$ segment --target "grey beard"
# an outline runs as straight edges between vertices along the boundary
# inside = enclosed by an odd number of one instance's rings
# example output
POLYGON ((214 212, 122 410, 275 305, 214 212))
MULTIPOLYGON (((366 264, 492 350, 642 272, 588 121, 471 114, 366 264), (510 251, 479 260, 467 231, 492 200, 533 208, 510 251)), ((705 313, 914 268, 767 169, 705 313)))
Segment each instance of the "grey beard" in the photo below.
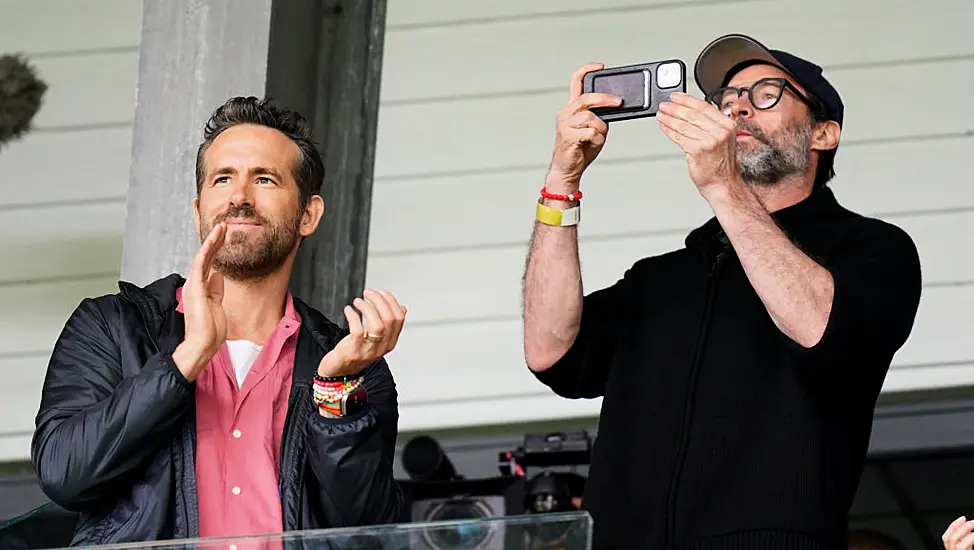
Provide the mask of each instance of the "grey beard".
POLYGON ((745 183, 753 185, 772 186, 786 177, 804 171, 808 168, 812 125, 805 121, 779 132, 777 136, 755 135, 761 142, 750 150, 738 151, 737 158, 738 170, 745 183))

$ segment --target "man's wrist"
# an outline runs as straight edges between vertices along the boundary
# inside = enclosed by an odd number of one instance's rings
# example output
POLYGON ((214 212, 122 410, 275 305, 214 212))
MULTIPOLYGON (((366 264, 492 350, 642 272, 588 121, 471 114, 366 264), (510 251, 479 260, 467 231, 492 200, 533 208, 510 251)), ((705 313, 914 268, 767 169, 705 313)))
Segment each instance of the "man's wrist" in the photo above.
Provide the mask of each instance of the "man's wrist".
POLYGON ((702 194, 706 201, 717 214, 719 210, 727 211, 731 211, 743 208, 750 209, 755 206, 763 208, 757 197, 746 184, 738 180, 733 180, 723 184, 710 185, 702 194))
POLYGON ((577 192, 580 187, 580 179, 564 175, 555 171, 549 171, 545 179, 545 189, 550 192, 556 194, 571 194, 577 192))
POLYGON ((211 356, 203 352, 196 346, 185 341, 177 346, 172 355, 174 362, 178 369, 189 382, 194 382, 203 368, 209 361, 211 356))
POLYGON ((354 375, 359 373, 365 369, 366 365, 360 365, 357 363, 343 358, 335 357, 329 357, 326 355, 318 366, 317 372, 318 376, 325 378, 333 377, 354 375))

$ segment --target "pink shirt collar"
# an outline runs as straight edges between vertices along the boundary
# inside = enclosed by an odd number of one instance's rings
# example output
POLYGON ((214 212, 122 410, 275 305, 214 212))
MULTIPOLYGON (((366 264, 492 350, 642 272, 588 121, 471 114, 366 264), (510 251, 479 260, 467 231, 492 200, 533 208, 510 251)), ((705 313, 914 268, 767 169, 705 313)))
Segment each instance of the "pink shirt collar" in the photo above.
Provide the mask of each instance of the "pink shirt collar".
MULTIPOLYGON (((300 323, 300 319, 295 310, 293 304, 293 297, 291 293, 287 291, 285 301, 285 310, 283 318, 289 320, 300 323)), ((177 287, 176 292, 177 306, 176 310, 181 313, 183 313, 182 293, 182 287, 177 287)))

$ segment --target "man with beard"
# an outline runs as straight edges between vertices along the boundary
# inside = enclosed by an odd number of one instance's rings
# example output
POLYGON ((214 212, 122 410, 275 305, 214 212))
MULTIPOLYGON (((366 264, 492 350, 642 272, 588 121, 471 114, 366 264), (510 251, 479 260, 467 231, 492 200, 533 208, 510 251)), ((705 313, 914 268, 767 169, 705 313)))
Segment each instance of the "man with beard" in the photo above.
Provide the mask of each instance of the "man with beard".
POLYGON ((570 102, 557 116, 555 150, 542 193, 524 281, 524 352, 528 368, 557 394, 569 398, 604 398, 584 502, 593 517, 596 548, 819 550, 845 548, 847 514, 857 487, 870 437, 873 409, 892 358, 910 334, 919 300, 921 281, 918 253, 910 237, 898 227, 845 210, 827 187, 843 118, 843 103, 818 66, 782 51, 769 50, 749 37, 728 34, 708 45, 697 59, 694 76, 709 102, 678 93, 659 107, 658 122, 663 132, 685 152, 689 176, 715 216, 689 234, 682 249, 638 260, 615 285, 583 295, 577 247, 577 226, 581 175, 602 149, 608 128, 589 108, 619 104, 614 96, 581 93, 583 75, 602 66, 588 63, 572 76, 570 102))
POLYGON ((252 97, 230 99, 208 120, 197 156, 194 220, 202 243, 185 279, 174 274, 141 288, 122 281, 118 294, 83 300, 67 322, 50 359, 32 445, 32 458, 44 492, 59 506, 80 513, 73 544, 94 544, 195 537, 231 536, 396 522, 401 519, 402 498, 392 472, 398 417, 396 388, 384 356, 396 346, 406 311, 389 292, 368 290, 343 310, 349 327, 345 331, 288 292, 288 283, 300 241, 315 231, 325 208, 319 194, 324 168, 306 121, 298 114, 252 97))

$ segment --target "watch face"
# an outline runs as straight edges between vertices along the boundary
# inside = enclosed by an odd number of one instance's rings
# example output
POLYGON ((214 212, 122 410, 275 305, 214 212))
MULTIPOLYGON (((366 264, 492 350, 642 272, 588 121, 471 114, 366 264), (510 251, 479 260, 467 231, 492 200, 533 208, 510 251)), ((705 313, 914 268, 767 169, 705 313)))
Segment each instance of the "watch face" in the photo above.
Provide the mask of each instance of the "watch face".
POLYGON ((343 402, 343 416, 348 416, 355 415, 363 409, 367 403, 367 393, 363 387, 349 394, 343 402))

